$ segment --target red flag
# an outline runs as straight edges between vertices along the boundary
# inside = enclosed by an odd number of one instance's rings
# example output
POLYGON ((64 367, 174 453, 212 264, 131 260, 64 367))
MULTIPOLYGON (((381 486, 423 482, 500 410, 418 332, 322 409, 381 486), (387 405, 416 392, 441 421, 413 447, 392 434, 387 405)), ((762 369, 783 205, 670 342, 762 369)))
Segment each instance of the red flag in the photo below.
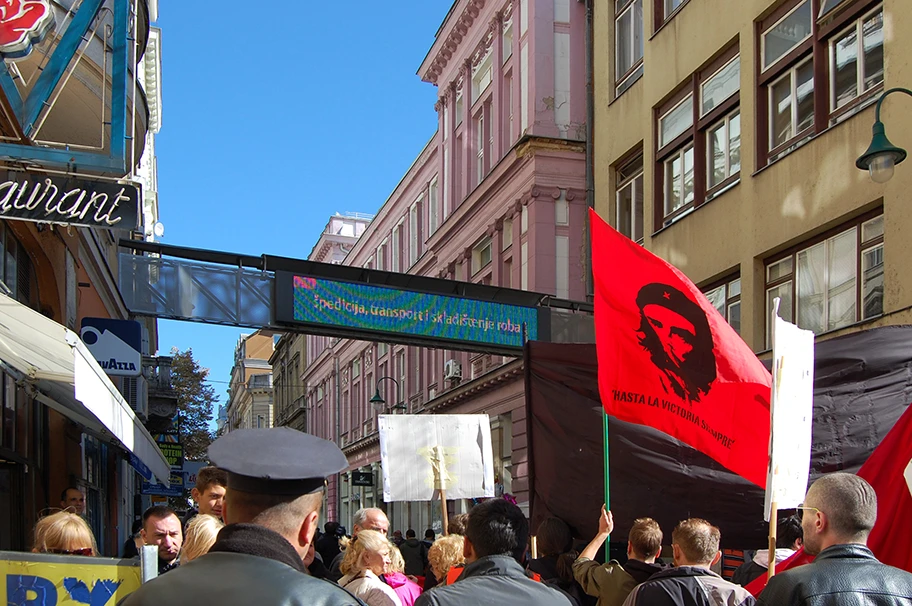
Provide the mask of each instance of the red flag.
POLYGON ((600 396, 607 413, 621 420, 651 426, 701 451, 734 472, 762 487, 766 484, 770 426, 770 374, 742 339, 682 272, 608 226, 594 211, 590 211, 595 289, 595 316, 600 396))
POLYGON ((877 495, 877 520, 867 542, 870 549, 881 562, 912 572, 912 494, 903 474, 912 457, 912 407, 909 407, 856 474, 871 483, 877 495))

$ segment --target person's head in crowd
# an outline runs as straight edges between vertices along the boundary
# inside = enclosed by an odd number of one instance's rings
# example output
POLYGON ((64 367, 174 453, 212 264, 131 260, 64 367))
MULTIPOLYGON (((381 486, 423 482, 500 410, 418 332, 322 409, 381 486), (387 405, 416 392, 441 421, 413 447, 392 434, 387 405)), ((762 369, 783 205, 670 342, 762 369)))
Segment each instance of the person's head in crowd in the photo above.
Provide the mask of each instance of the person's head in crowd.
POLYGON ((208 552, 215 542, 219 531, 224 527, 224 523, 213 515, 205 514, 199 514, 189 521, 186 530, 186 535, 181 553, 181 563, 185 564, 208 552))
POLYGON ((183 541, 181 523, 175 511, 168 506, 160 505, 148 508, 143 515, 143 526, 140 532, 145 545, 153 545, 158 547, 158 558, 164 562, 172 562, 178 557, 183 541))
POLYGON ((331 536, 335 536, 337 530, 340 526, 339 522, 333 521, 329 521, 324 524, 324 531, 325 535, 331 536))
POLYGON ((394 543, 400 543, 404 540, 403 537, 402 532, 401 530, 397 530, 393 532, 393 536, 392 539, 394 543))
POLYGON ((61 494, 61 501, 60 505, 62 509, 81 515, 85 514, 86 508, 86 500, 84 492, 79 488, 70 486, 63 490, 61 494))
POLYGON ((363 530, 374 530, 386 536, 389 530, 389 521, 385 513, 380 508, 364 508, 357 510, 353 518, 353 527, 352 536, 356 536, 363 530))
POLYGON ((454 566, 461 564, 465 562, 464 550, 464 537, 461 535, 453 534, 442 537, 433 543, 428 552, 428 559, 432 572, 438 581, 442 582, 446 579, 448 571, 454 566))
POLYGON ((675 566, 689 566, 700 567, 708 569, 719 561, 721 554, 719 547, 721 535, 720 530, 705 520, 697 518, 692 518, 679 522, 672 534, 672 543, 675 566))
POLYGON ((538 527, 537 538, 538 553, 540 557, 553 556, 557 556, 571 550, 573 541, 571 530, 567 524, 559 518, 552 516, 543 520, 538 527))
POLYGON ((447 529, 447 534, 451 535, 455 534, 460 535, 465 535, 465 530, 468 517, 468 513, 463 513, 454 516, 449 519, 447 529))
POLYGON ((529 535, 529 527, 526 519, 519 507, 503 499, 492 499, 475 506, 470 512, 466 528, 464 552, 467 564, 473 562, 483 557, 503 555, 512 557, 518 562, 522 562, 529 535))
POLYGON ((628 558, 648 563, 654 563, 662 548, 663 533, 658 523, 651 518, 640 518, 635 520, 628 535, 628 541, 627 552, 628 558))
POLYGON ((307 555, 316 532, 325 489, 325 478, 346 468, 348 464, 344 455, 336 445, 321 438, 285 427, 264 429, 245 429, 229 432, 212 443, 207 451, 213 464, 228 472, 228 485, 223 510, 223 519, 227 525, 246 523, 257 525, 276 532, 288 541, 302 559, 307 555))
POLYGON ((395 544, 390 544, 390 563, 388 572, 405 574, 405 562, 400 550, 395 544))
POLYGON ((860 544, 865 545, 876 520, 877 510, 877 500, 875 491, 867 481, 854 474, 840 472, 824 475, 813 483, 807 493, 803 508, 798 510, 802 515, 803 543, 805 551, 812 556, 831 546, 842 544, 860 544))
POLYGON ((62 511, 44 517, 38 520, 35 526, 34 533, 33 552, 66 555, 92 556, 97 555, 97 546, 93 533, 84 519, 77 514, 67 511, 62 511))
POLYGON ((378 531, 362 529, 358 534, 356 538, 352 540, 345 552, 340 568, 343 575, 356 574, 369 570, 378 576, 388 571, 391 561, 391 545, 385 534, 378 531))
POLYGON ((226 471, 213 466, 208 466, 200 469, 198 473, 195 487, 191 490, 191 496, 196 502, 200 514, 208 514, 221 518, 225 494, 227 489, 228 475, 226 471))
POLYGON ((406 540, 413 539, 417 538, 416 537, 416 533, 414 529, 408 528, 405 535, 406 540))
POLYGON ((436 534, 433 529, 429 528, 424 532, 424 537, 426 541, 432 542, 436 539, 436 534))
POLYGON ((803 532, 801 519, 797 516, 790 516, 781 518, 777 522, 777 548, 782 548, 796 550, 803 545, 803 532))

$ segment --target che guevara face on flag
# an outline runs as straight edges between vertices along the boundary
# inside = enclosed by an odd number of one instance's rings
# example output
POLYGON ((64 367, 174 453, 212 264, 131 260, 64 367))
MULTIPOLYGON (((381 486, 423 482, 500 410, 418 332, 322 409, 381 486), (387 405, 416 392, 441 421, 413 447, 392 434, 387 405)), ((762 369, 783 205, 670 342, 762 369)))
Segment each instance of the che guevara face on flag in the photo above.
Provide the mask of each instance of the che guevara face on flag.
POLYGON ((684 273, 610 227, 595 212, 591 212, 596 338, 600 395, 606 413, 624 421, 649 425, 707 454, 723 465, 760 486, 765 486, 768 455, 771 376, 750 348, 684 273))
POLYGON ((642 287, 637 294, 636 303, 640 313, 639 342, 648 353, 651 361, 659 371, 663 389, 667 393, 672 393, 691 402, 699 402, 702 396, 709 392, 716 377, 716 363, 713 347, 712 334, 704 311, 681 291, 667 284, 651 283, 642 287))

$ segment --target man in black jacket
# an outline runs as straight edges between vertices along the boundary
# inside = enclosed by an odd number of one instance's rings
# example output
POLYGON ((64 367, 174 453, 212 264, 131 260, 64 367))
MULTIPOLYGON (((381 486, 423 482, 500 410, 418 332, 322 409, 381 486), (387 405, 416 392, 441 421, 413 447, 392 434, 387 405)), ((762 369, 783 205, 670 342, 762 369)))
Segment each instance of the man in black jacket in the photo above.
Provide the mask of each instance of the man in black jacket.
POLYGON ((876 491, 862 478, 850 473, 834 473, 823 476, 812 485, 801 508, 805 552, 817 556, 813 563, 795 568, 774 576, 760 596, 760 605, 818 606, 822 605, 833 606, 862 604, 873 606, 912 605, 912 574, 880 563, 866 546, 868 536, 875 523, 877 512, 876 491))
POLYGON ((282 606, 363 606, 362 602, 341 587, 305 574, 303 559, 309 551, 317 526, 326 477, 348 467, 346 458, 335 444, 306 433, 282 427, 267 429, 244 429, 228 432, 209 447, 209 459, 228 473, 228 489, 223 512, 227 526, 220 531, 215 543, 208 553, 158 579, 153 579, 125 598, 121 606, 197 606, 202 602, 227 606, 259 604, 282 606))
POLYGON ((595 538, 587 545, 573 565, 574 577, 588 595, 598 597, 598 606, 621 606, 633 588, 664 568, 661 564, 655 562, 662 548, 663 534, 657 522, 650 518, 641 518, 634 521, 628 536, 627 561, 623 566, 615 560, 602 564, 594 560, 596 554, 614 529, 613 515, 603 504, 599 521, 599 531, 595 538))
POLYGON ((570 606, 570 599, 564 594, 543 584, 528 578, 519 562, 525 550, 529 533, 528 521, 517 506, 503 499, 493 499, 475 506, 470 512, 464 542, 465 568, 457 581, 451 585, 436 587, 420 595, 415 602, 415 606, 441 606, 479 604, 520 604, 524 606, 570 606))

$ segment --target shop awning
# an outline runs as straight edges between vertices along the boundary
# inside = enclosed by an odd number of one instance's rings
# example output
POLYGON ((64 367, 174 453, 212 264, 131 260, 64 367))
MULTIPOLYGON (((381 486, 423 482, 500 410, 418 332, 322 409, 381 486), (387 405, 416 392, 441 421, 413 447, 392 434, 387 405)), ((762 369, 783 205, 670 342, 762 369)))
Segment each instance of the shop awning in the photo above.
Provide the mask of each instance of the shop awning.
POLYGON ((151 436, 76 333, 4 295, 0 295, 0 359, 5 369, 32 391, 35 398, 84 427, 86 431, 131 453, 144 464, 159 481, 167 485, 170 475, 170 469, 167 461, 151 436))

